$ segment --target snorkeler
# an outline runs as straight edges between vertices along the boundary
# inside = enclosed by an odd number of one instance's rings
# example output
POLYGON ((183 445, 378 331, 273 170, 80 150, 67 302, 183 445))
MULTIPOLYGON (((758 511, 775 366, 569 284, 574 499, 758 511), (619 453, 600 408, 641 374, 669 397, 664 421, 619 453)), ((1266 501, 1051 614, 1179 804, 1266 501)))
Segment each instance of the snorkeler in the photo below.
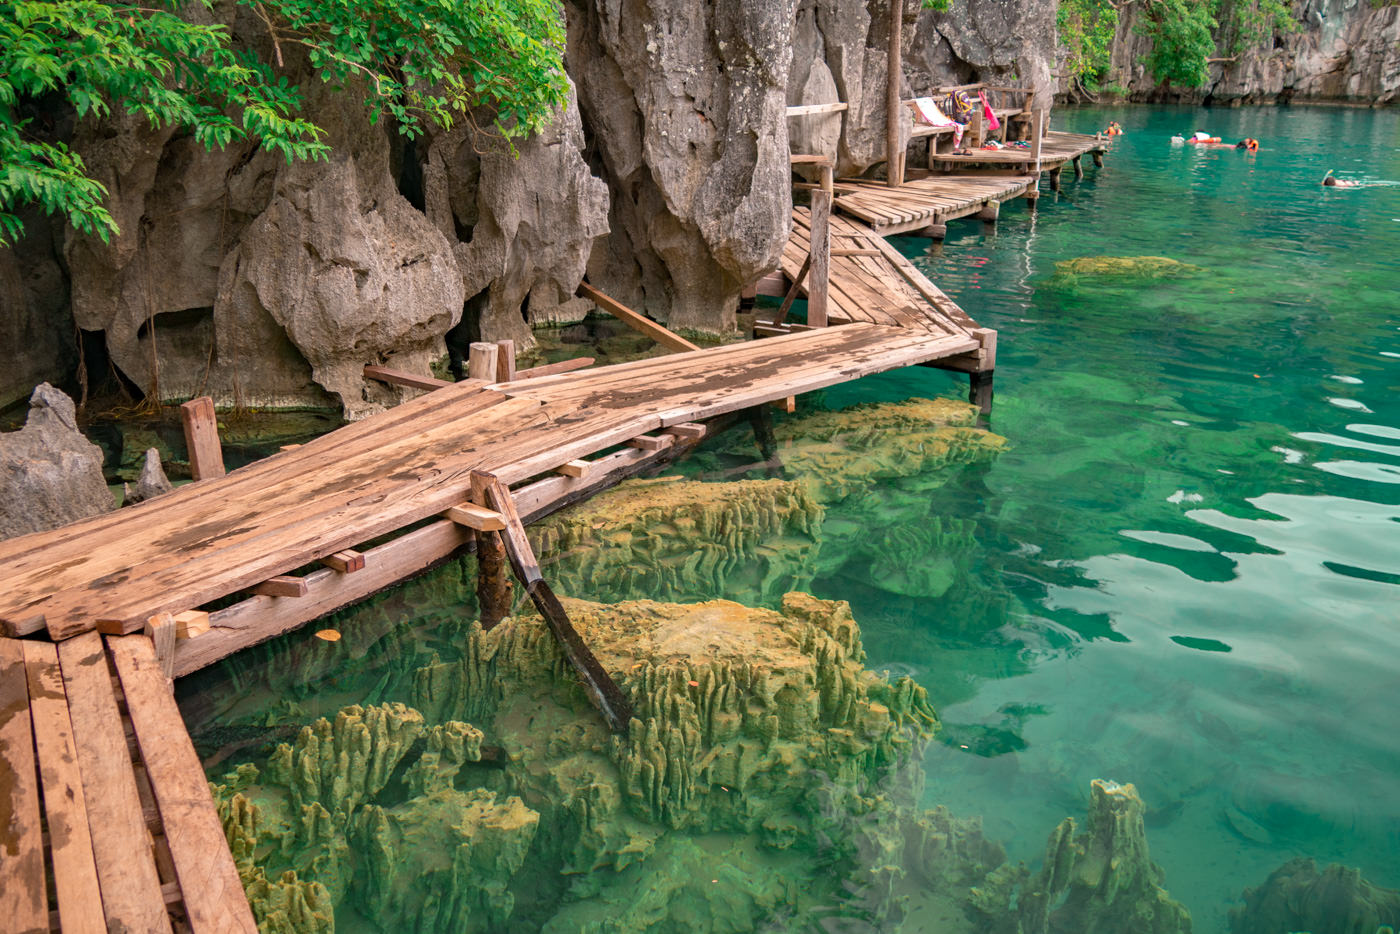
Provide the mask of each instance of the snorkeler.
POLYGON ((1257 139, 1250 138, 1246 137, 1235 144, 1235 149, 1243 149, 1252 153, 1258 151, 1259 143, 1257 139))
POLYGON ((1337 179, 1333 174, 1333 170, 1329 169, 1321 183, 1325 187, 1335 187, 1346 188, 1361 187, 1362 183, 1358 181, 1346 180, 1337 179))
POLYGON ((1120 124, 1116 121, 1111 121, 1106 130, 1103 131, 1103 135, 1110 136, 1110 137, 1120 135, 1124 132, 1120 124))

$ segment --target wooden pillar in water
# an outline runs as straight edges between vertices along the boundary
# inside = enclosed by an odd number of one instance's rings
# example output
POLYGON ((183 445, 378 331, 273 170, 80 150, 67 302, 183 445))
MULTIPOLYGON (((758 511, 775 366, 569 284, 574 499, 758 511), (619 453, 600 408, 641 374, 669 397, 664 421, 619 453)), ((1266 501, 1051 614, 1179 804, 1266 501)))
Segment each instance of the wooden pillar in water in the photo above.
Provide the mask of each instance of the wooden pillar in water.
POLYGON ((1102 152, 1096 150, 1091 153, 1094 164, 1096 168, 1103 168, 1103 156, 1102 152))
POLYGON ((999 216, 999 210, 1000 202, 993 200, 987 203, 977 215, 977 218, 989 224, 995 224, 999 216))
POLYGON ((203 396, 191 400, 181 405, 181 416, 192 476, 196 481, 221 477, 226 474, 218 434, 216 415, 212 398, 203 396))
POLYGON ((898 187, 903 181, 904 169, 903 124, 900 91, 902 80, 902 56, 901 43, 903 0, 890 0, 890 29, 887 77, 887 181, 888 187, 898 187))
MULTIPOLYGON (((476 592, 478 601, 480 623, 483 630, 490 630, 510 613, 512 601, 512 588, 505 545, 499 531, 474 531, 478 576, 476 592)), ((471 479, 472 489, 472 501, 478 505, 488 508, 487 478, 474 473, 471 479)))
POLYGON ((992 409, 993 395, 993 383, 996 358, 997 333, 994 329, 978 328, 971 332, 980 344, 977 353, 977 369, 969 373, 969 402, 977 406, 981 415, 989 415, 992 409))
POLYGON ((830 255, 830 218, 832 198, 828 191, 819 188, 811 191, 811 217, 810 268, 807 287, 807 324, 812 327, 826 327, 828 322, 829 269, 830 255))
POLYGON ((496 378, 499 349, 495 343, 475 342, 469 346, 468 371, 468 378, 484 380, 488 382, 495 382, 496 378))
POLYGON ((1081 163, 1081 156, 1076 156, 1072 159, 1074 172, 1076 180, 1083 179, 1084 173, 1081 163))
POLYGON ((1057 192, 1061 191, 1061 184, 1060 180, 1062 167, 1057 166, 1049 170, 1050 187, 1052 191, 1057 192))

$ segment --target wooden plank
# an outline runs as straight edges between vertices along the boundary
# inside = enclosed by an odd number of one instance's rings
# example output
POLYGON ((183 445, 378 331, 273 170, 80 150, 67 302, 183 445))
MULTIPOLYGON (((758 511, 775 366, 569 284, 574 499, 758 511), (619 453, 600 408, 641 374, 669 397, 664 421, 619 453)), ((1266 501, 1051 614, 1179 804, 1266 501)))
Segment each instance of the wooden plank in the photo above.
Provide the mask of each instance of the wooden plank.
MULTIPOLYGON (((48 741, 52 738, 46 726, 37 722, 40 713, 31 711, 23 642, 0 638, 0 917, 11 931, 48 931, 47 889, 39 801, 39 773, 35 760, 36 734, 43 730, 48 741), (31 727, 31 712, 37 720, 31 727)), ((59 827, 66 827, 63 791, 55 785, 59 827)), ((52 656, 53 672, 57 676, 56 652, 51 645, 34 644, 37 652, 52 656)), ((59 708, 66 722, 66 709, 59 700, 41 699, 43 704, 59 708)), ((92 894, 97 895, 95 870, 91 870, 92 894)), ((86 835, 86 820, 78 822, 86 835)), ((95 918, 101 922, 100 905, 95 918)), ((92 867, 90 848, 87 866, 92 867)))
POLYGON ((477 531, 500 531, 506 528, 505 519, 500 513, 472 502, 464 502, 445 511, 442 517, 477 531))
POLYGON ((809 239, 811 260, 808 284, 807 323, 813 327, 825 327, 828 323, 828 306, 831 244, 829 233, 832 195, 821 189, 812 192, 811 199, 809 239))
POLYGON ((834 103, 788 106, 786 110, 786 116, 791 117, 838 112, 848 110, 848 104, 843 102, 834 103))
POLYGON ((181 416, 192 475, 196 481, 210 479, 224 476, 225 470, 217 429, 217 422, 212 397, 202 396, 191 400, 181 405, 181 416))
POLYGON ((514 379, 518 380, 529 379, 565 373, 592 366, 596 361, 594 357, 580 357, 516 371, 514 379))
POLYGON ((483 342, 474 342, 469 345, 468 370, 468 378, 492 381, 498 381, 498 361, 500 348, 496 344, 483 342))
POLYGON ((469 546, 473 532, 446 519, 420 528, 365 552, 366 568, 362 573, 345 575, 328 568, 314 571, 303 578, 308 584, 308 595, 298 601, 256 596, 210 614, 210 630, 196 638, 176 642, 175 677, 188 675, 248 647, 280 635, 432 567, 469 546))
POLYGON ((319 562, 341 573, 353 573, 363 570, 365 565, 364 554, 352 549, 348 549, 322 557, 319 562))
POLYGON ((474 495, 479 497, 497 511, 505 520, 502 535, 517 576, 524 585, 542 580, 542 576, 510 492, 495 475, 484 471, 473 471, 471 480, 474 495))
POLYGON ((645 451, 657 451, 673 442, 670 438, 642 435, 628 440, 627 445, 645 451))
POLYGON ((578 478, 586 476, 592 466, 592 462, 580 459, 567 462, 556 468, 556 472, 565 476, 578 478))
POLYGON ((62 678, 66 691, 103 906, 109 929, 165 933, 171 930, 154 861, 152 838, 143 818, 129 751, 101 639, 95 632, 87 632, 58 645, 62 678))
POLYGON ((697 345, 675 334, 663 326, 628 308, 584 281, 578 288, 578 295, 592 301, 599 307, 661 344, 674 350, 691 351, 700 349, 697 345))
POLYGON ((790 154, 789 160, 791 165, 813 165, 822 166, 831 164, 831 157, 820 154, 790 154))
POLYGON ((516 357, 514 341, 509 339, 495 341, 498 348, 497 365, 495 376, 496 382, 509 382, 516 377, 516 357))
POLYGON ((304 578, 287 575, 279 575, 267 579, 249 588, 250 592, 256 595, 275 597, 299 598, 306 596, 307 588, 304 578))
POLYGON ((177 640, 193 638, 203 634, 209 630, 211 625, 210 620, 211 616, 210 612, 197 610, 189 610, 174 614, 176 625, 177 640))
POLYGON ((706 437, 708 430, 705 424, 689 422, 673 425, 662 430, 667 434, 690 441, 698 441, 706 437))
POLYGON ((156 658, 167 680, 173 679, 174 649, 177 636, 177 623, 172 613, 164 612, 151 617, 146 624, 144 634, 151 641, 156 658))
POLYGON ((257 927, 248 904, 209 789, 208 782, 149 640, 141 636, 108 637, 109 648, 125 696, 127 708, 159 811, 165 837, 170 850, 188 918, 194 931, 242 932, 256 934, 257 927))
POLYGON ((376 365, 364 365, 363 374, 365 378, 392 385, 424 390, 433 390, 452 385, 450 381, 443 380, 429 376, 423 376, 376 365))

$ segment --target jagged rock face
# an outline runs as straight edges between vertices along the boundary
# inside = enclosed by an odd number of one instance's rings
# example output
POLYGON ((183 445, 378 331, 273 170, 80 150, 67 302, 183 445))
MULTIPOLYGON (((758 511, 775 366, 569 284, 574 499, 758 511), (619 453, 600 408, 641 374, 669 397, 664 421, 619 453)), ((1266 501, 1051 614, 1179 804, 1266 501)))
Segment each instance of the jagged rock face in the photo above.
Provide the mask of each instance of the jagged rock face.
POLYGON ((0 409, 27 397, 39 382, 64 382, 73 364, 76 351, 73 322, 67 311, 67 288, 53 236, 55 225, 37 210, 21 211, 26 233, 11 248, 0 248, 0 347, 6 348, 6 364, 0 371, 0 409))
POLYGON ((788 233, 790 202, 788 151, 784 109, 790 55, 791 0, 722 0, 712 3, 577 0, 566 5, 569 70, 576 83, 595 158, 612 191, 612 237, 596 250, 589 264, 590 280, 619 299, 659 318, 672 327, 724 333, 733 330, 740 287, 775 266, 788 233))
POLYGON ((1137 101, 1259 103, 1294 100, 1349 100, 1380 104, 1394 102, 1400 94, 1400 8, 1393 4, 1378 6, 1364 0, 1306 0, 1297 10, 1304 26, 1300 32, 1282 35, 1260 47, 1246 50, 1234 61, 1213 62, 1208 66, 1210 77, 1205 87, 1190 89, 1160 87, 1142 62, 1152 48, 1149 40, 1135 31, 1143 8, 1130 5, 1122 6, 1114 43, 1109 81, 1127 88, 1129 99, 1137 101))
MULTIPOLYGON (((902 31, 903 98, 930 94, 936 87, 980 81, 1035 88, 1048 107, 1054 44, 1055 4, 1046 0, 957 0, 946 14, 920 8, 910 0, 905 0, 902 31)), ((859 174, 886 157, 886 97, 889 38, 889 4, 868 5, 841 0, 800 0, 795 18, 793 63, 788 83, 788 105, 847 102, 837 155, 838 174, 859 174), (825 99, 821 72, 830 71, 837 96, 825 99)), ((793 139, 806 143, 816 124, 833 118, 802 117, 791 120, 793 139)), ((800 152, 825 151, 793 148, 800 152)))
POLYGON ((106 485, 102 474, 103 454, 99 447, 86 439, 77 428, 74 403, 67 395, 44 382, 34 390, 25 427, 18 431, 0 434, 0 539, 51 529, 115 509, 115 500, 106 485))
POLYGON ((545 129, 518 144, 515 157, 498 144, 481 153, 469 130, 459 129, 431 140, 424 169, 425 209, 429 219, 452 242, 468 298, 489 289, 479 326, 482 340, 512 339, 518 352, 535 343, 527 325, 580 321, 592 304, 573 295, 597 239, 608 233, 609 192, 602 180, 593 176, 583 158, 584 136, 576 94, 571 93, 564 110, 545 129))

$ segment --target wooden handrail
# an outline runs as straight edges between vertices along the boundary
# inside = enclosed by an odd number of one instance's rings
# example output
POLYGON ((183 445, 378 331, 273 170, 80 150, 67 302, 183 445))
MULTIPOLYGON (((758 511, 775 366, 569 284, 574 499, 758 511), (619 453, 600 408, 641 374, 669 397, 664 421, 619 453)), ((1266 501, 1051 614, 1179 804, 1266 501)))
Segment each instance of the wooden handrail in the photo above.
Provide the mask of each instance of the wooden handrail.
POLYGON ((843 102, 834 103, 790 106, 786 108, 786 116, 791 117, 833 113, 847 110, 849 105, 843 102))

